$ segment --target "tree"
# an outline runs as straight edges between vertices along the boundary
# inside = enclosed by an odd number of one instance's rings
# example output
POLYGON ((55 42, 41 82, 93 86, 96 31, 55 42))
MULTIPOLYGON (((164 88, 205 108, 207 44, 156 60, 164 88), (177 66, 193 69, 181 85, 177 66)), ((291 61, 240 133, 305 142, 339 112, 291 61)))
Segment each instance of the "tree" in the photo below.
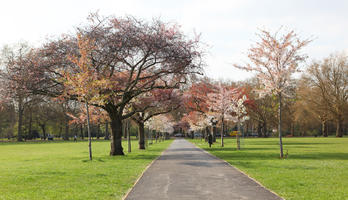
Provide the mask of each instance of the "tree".
POLYGON ((221 144, 222 148, 224 145, 223 141, 224 129, 224 123, 226 118, 231 118, 231 109, 232 107, 236 102, 238 98, 239 92, 237 89, 223 85, 220 83, 214 88, 213 92, 207 94, 209 105, 210 114, 216 118, 221 120, 221 144))
POLYGON ((321 114, 322 121, 324 122, 327 118, 325 110, 328 110, 331 114, 336 123, 336 137, 342 137, 343 133, 342 128, 343 128, 344 114, 347 109, 348 105, 348 60, 346 56, 342 54, 335 54, 337 55, 332 55, 320 62, 313 62, 308 69, 305 77, 312 93, 316 93, 317 98, 311 102, 314 103, 318 106, 318 110, 321 114))
POLYGON ((314 118, 318 119, 321 123, 321 130, 322 134, 324 137, 328 137, 328 133, 326 129, 327 123, 330 118, 328 105, 322 95, 321 89, 317 87, 313 87, 312 81, 311 78, 307 78, 304 76, 299 84, 297 92, 299 97, 299 99, 296 103, 297 109, 296 108, 296 112, 298 119, 299 117, 300 119, 305 111, 306 118, 307 118, 309 114, 307 113, 311 113, 314 118))
POLYGON ((139 131, 139 149, 145 149, 145 132, 144 123, 149 120, 153 117, 159 115, 168 113, 180 107, 181 105, 181 97, 178 90, 170 89, 156 89, 142 95, 138 97, 136 101, 132 105, 133 110, 137 110, 139 111, 132 116, 132 120, 138 125, 139 131))
POLYGON ((245 66, 235 64, 234 66, 240 69, 257 72, 257 77, 263 86, 258 92, 262 96, 271 94, 278 96, 278 127, 280 151, 280 157, 283 158, 283 151, 281 127, 282 117, 282 98, 289 96, 288 91, 291 87, 291 75, 298 71, 298 65, 305 60, 307 56, 301 53, 300 50, 312 40, 307 39, 301 40, 294 31, 289 31, 279 37, 279 31, 274 34, 262 29, 258 35, 259 41, 248 50, 248 57, 252 64, 248 64, 245 66))
POLYGON ((150 129, 160 133, 173 133, 174 131, 174 127, 173 129, 174 124, 173 120, 171 116, 167 114, 163 114, 161 115, 157 115, 153 117, 146 122, 146 126, 150 129))
MULTIPOLYGON (((89 54, 91 65, 88 69, 91 77, 98 82, 97 87, 94 87, 95 95, 99 100, 91 103, 91 105, 104 109, 108 114, 110 118, 112 131, 110 155, 124 155, 121 142, 122 132, 122 121, 132 116, 139 111, 135 110, 129 110, 130 105, 135 98, 142 94, 155 89, 163 89, 178 88, 189 80, 190 76, 201 72, 201 54, 199 48, 199 41, 198 37, 192 40, 188 40, 176 25, 166 24, 158 20, 148 23, 138 20, 132 17, 120 18, 111 17, 102 19, 97 15, 91 15, 89 24, 83 27, 78 28, 79 33, 93 42, 94 49, 89 54)), ((48 94, 53 96, 61 94, 64 89, 61 79, 63 70, 75 73, 76 65, 67 58, 73 55, 80 57, 75 37, 71 36, 59 40, 50 42, 43 47, 40 52, 42 56, 40 64, 45 72, 47 82, 40 88, 35 91, 38 93, 48 94)), ((70 99, 79 99, 79 95, 69 95, 70 99)))
POLYGON ((13 101, 15 105, 16 109, 18 113, 18 123, 17 140, 22 142, 23 138, 23 129, 22 131, 24 110, 27 105, 31 102, 33 93, 32 95, 31 91, 27 89, 36 83, 39 78, 35 76, 33 72, 29 70, 35 63, 34 54, 34 50, 24 43, 21 43, 13 47, 6 46, 2 49, 1 58, 1 64, 3 65, 4 69, 0 71, 0 85, 2 85, 0 92, 2 96, 2 101, 5 102, 13 101))
POLYGON ((241 123, 243 123, 248 120, 249 120, 249 118, 246 107, 249 101, 245 94, 239 93, 239 97, 238 95, 237 98, 233 98, 232 104, 231 105, 229 109, 232 110, 229 112, 232 112, 234 117, 233 121, 234 121, 237 123, 238 131, 236 138, 237 138, 237 150, 241 149, 240 148, 240 136, 239 138, 240 127, 241 123))
POLYGON ((77 100, 85 103, 87 124, 88 135, 89 145, 89 157, 92 161, 91 137, 90 124, 90 120, 89 103, 97 103, 104 100, 104 98, 98 95, 98 89, 103 88, 105 81, 102 79, 98 79, 93 72, 92 61, 90 56, 95 47, 93 45, 94 41, 80 35, 78 35, 78 47, 80 56, 78 57, 73 55, 69 58, 77 67, 73 73, 69 71, 65 71, 63 74, 64 86, 65 90, 62 96, 64 98, 69 98, 72 96, 76 96, 77 100))
POLYGON ((208 79, 203 79, 193 84, 192 83, 191 87, 186 90, 184 94, 184 106, 186 114, 181 120, 189 123, 191 127, 195 129, 200 127, 205 129, 205 136, 207 139, 208 134, 212 134, 213 138, 215 138, 215 133, 213 130, 213 135, 209 129, 209 126, 214 124, 216 120, 212 119, 212 117, 208 115, 210 105, 208 99, 206 95, 213 92, 213 86, 208 79))

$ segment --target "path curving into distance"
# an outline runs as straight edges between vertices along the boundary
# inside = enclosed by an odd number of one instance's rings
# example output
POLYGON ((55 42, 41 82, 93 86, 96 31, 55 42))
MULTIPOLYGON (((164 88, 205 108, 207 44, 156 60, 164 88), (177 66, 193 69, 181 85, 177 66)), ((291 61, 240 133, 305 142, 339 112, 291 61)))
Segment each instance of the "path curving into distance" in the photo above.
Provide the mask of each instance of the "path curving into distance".
POLYGON ((236 169, 225 162, 215 157, 192 144, 184 139, 176 139, 171 145, 146 171, 133 188, 125 199, 128 200, 188 200, 241 200, 276 200, 283 199, 263 187, 236 169))

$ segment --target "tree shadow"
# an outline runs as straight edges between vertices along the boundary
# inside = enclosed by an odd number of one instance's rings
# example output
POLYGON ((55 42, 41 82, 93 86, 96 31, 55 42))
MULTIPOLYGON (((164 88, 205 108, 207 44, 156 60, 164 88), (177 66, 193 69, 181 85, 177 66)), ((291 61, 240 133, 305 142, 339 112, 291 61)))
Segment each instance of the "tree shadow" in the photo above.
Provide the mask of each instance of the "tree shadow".
MULTIPOLYGON (((218 151, 220 152, 215 153, 215 155, 225 160, 232 161, 247 161, 268 160, 279 160, 279 153, 271 152, 261 152, 259 153, 247 151, 243 152, 243 151, 228 152, 218 151)), ((324 152, 309 153, 305 152, 307 153, 299 154, 289 154, 286 159, 289 160, 348 160, 348 153, 322 153, 324 152)))
MULTIPOLYGON (((283 141, 283 145, 312 145, 325 145, 336 144, 338 143, 328 142, 293 142, 283 141)), ((276 141, 248 141, 248 145, 260 145, 264 146, 271 145, 279 145, 279 141, 275 140, 276 141)))
POLYGON ((211 151, 251 151, 266 150, 275 150, 275 148, 245 148, 243 147, 239 150, 236 149, 238 148, 228 147, 212 147, 210 148, 209 147, 205 148, 206 150, 211 151))
POLYGON ((309 153, 289 155, 289 159, 295 159, 316 160, 348 160, 348 153, 327 153, 319 152, 317 153, 309 153))
POLYGON ((176 149, 169 149, 166 151, 171 152, 187 151, 202 151, 200 149, 196 148, 178 148, 176 149))
POLYGON ((210 168, 214 167, 229 166, 227 163, 223 162, 205 162, 196 161, 192 162, 180 162, 180 164, 187 165, 193 167, 206 167, 210 168))

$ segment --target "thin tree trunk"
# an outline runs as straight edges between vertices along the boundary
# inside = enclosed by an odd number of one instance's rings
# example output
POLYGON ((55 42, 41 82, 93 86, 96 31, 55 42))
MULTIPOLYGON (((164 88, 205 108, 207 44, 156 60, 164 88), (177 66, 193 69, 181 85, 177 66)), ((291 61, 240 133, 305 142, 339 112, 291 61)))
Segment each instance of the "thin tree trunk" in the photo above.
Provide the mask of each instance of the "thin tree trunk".
POLYGON ((342 117, 340 114, 337 118, 336 123, 336 137, 343 137, 342 128, 342 121, 343 123, 342 117))
POLYGON ((267 130, 268 132, 267 125, 266 121, 264 121, 262 126, 263 126, 262 130, 264 139, 265 138, 268 137, 267 130))
POLYGON ((127 139, 128 137, 126 127, 127 129, 127 123, 129 122, 125 121, 125 125, 123 127, 123 135, 124 139, 127 139))
POLYGON ((144 129, 145 143, 145 147, 147 150, 149 143, 149 133, 147 130, 146 132, 144 127, 144 129))
POLYGON ((98 120, 97 130, 96 135, 96 139, 99 139, 100 135, 100 123, 98 120))
POLYGON ((238 120, 237 129, 237 133, 236 137, 237 143, 237 150, 240 150, 240 123, 238 120))
POLYGON ((86 104, 87 118, 87 123, 88 137, 89 145, 88 143, 89 151, 89 159, 92 160, 92 155, 91 140, 91 134, 90 127, 90 123, 89 108, 87 100, 86 102, 85 106, 86 104))
POLYGON ((293 129, 294 125, 294 122, 291 122, 290 125, 290 135, 293 136, 294 136, 294 127, 293 129))
POLYGON ((128 151, 130 154, 131 150, 131 142, 130 127, 130 121, 127 121, 126 124, 126 130, 128 145, 128 151))
POLYGON ((18 105, 18 126, 17 141, 23 141, 22 135, 22 131, 23 115, 23 107, 22 109, 23 105, 22 98, 19 98, 18 105))
POLYGON ((326 129, 326 121, 323 120, 322 123, 322 133, 323 137, 328 137, 328 135, 326 129))
POLYGON ((109 123, 110 122, 106 121, 105 126, 105 138, 103 139, 108 140, 109 140, 109 133, 108 129, 109 123))
POLYGON ((43 134, 43 139, 46 140, 46 131, 45 126, 47 125, 43 124, 39 124, 40 128, 41 127, 43 134))
POLYGON ((221 132, 221 147, 224 147, 224 143, 223 139, 225 138, 223 138, 224 132, 224 117, 222 116, 221 132))
POLYGON ((149 144, 153 144, 153 136, 152 129, 151 131, 148 127, 150 141, 149 144))
POLYGON ((263 136, 262 131, 262 129, 261 122, 258 122, 257 129, 258 137, 262 137, 263 136))
POLYGON ((216 142, 216 136, 217 130, 216 123, 214 123, 213 126, 213 142, 216 142))
POLYGON ((32 109, 30 109, 29 112, 30 112, 29 115, 29 124, 28 133, 29 139, 34 139, 32 136, 32 109))
POLYGON ((69 140, 69 119, 66 113, 67 111, 67 105, 62 105, 66 107, 64 107, 65 121, 65 133, 63 137, 64 140, 69 140))
POLYGON ((64 122, 60 121, 59 128, 58 137, 61 138, 62 133, 62 129, 63 123, 64 122))
POLYGON ((84 138, 83 130, 83 126, 84 125, 80 124, 80 133, 82 141, 84 138))
POLYGON ((281 119, 282 115, 281 117, 282 111, 281 113, 282 101, 282 97, 281 93, 278 94, 279 98, 279 105, 278 110, 279 116, 278 127, 279 137, 280 153, 280 158, 283 158, 283 145, 282 140, 281 125, 282 117, 281 119))
POLYGON ((208 140, 209 128, 207 125, 205 128, 205 135, 204 135, 206 143, 208 140))
POLYGON ((66 118, 65 125, 65 129, 64 140, 69 140, 69 126, 68 121, 66 118))

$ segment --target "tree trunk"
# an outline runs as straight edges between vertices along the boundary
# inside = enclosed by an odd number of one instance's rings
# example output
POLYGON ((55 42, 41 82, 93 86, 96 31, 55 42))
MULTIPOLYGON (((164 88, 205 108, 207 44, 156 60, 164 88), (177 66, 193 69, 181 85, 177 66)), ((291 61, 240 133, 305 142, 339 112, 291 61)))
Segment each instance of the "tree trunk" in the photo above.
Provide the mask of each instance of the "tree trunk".
POLYGON ((131 151, 131 142, 130 127, 130 121, 127 121, 126 124, 125 130, 126 132, 128 144, 128 153, 132 152, 131 151))
POLYGON ((139 149, 145 149, 145 134, 144 123, 140 121, 136 121, 137 125, 138 125, 139 141, 139 149))
POLYGON ((323 137, 328 137, 328 134, 326 130, 326 121, 323 120, 322 123, 322 128, 321 126, 322 130, 322 133, 323 137))
POLYGON ((40 124, 39 126, 41 127, 43 134, 43 139, 46 140, 46 129, 45 128, 46 124, 40 124))
POLYGON ((83 130, 83 126, 84 125, 80 124, 80 133, 82 141, 84 138, 83 130))
POLYGON ((17 141, 23 141, 22 135, 22 131, 23 117, 23 108, 21 107, 23 107, 22 103, 23 104, 21 97, 18 102, 18 126, 17 141))
POLYGON ((32 109, 30 109, 29 112, 30 112, 29 115, 29 119, 28 134, 28 138, 30 139, 34 139, 32 133, 32 109))
POLYGON ((343 122, 342 124, 343 120, 341 115, 338 115, 336 122, 336 137, 343 137, 342 126, 343 122))
POLYGON ((281 93, 278 94, 279 100, 279 104, 278 111, 279 115, 278 128, 279 137, 280 153, 280 158, 283 158, 283 145, 282 140, 281 125, 281 116, 282 112, 281 111, 282 101, 282 97, 281 93))
POLYGON ((58 137, 61 138, 62 132, 62 125, 63 127, 62 121, 60 121, 59 128, 58 137))
POLYGON ((208 126, 207 126, 205 127, 204 136, 205 142, 209 141, 208 140, 209 128, 208 126))
POLYGON ((238 120, 237 128, 238 126, 237 131, 236 139, 237 141, 237 150, 240 150, 240 123, 238 120))
POLYGON ((98 122, 96 135, 96 139, 99 139, 100 135, 100 122, 98 122))
POLYGON ((67 113, 66 115, 67 109, 67 105, 62 105, 64 106, 65 122, 65 133, 63 137, 64 140, 69 140, 69 119, 67 113))
POLYGON ((213 137, 212 135, 213 139, 213 142, 216 142, 216 136, 217 130, 216 123, 214 123, 213 126, 213 137))
POLYGON ((224 147, 223 134, 224 136, 224 117, 222 116, 221 132, 221 147, 224 147))
POLYGON ((149 144, 153 144, 153 134, 152 130, 148 129, 149 132, 150 142, 149 144))
POLYGON ((147 150, 149 143, 149 133, 147 130, 146 132, 144 127, 144 132, 145 134, 144 133, 145 139, 145 147, 147 150))
POLYGON ((268 137, 268 132, 267 134, 268 128, 267 130, 267 125, 266 121, 264 121, 262 127, 263 125, 262 131, 263 137, 266 138, 268 137))
POLYGON ((69 140, 69 127, 68 120, 66 120, 65 123, 65 131, 64 138, 62 139, 66 140, 69 140))
POLYGON ((88 137, 89 145, 88 143, 89 151, 89 159, 92 160, 92 155, 91 140, 91 134, 90 127, 90 123, 89 108, 87 100, 86 102, 85 106, 86 104, 87 118, 87 123, 88 137))
POLYGON ((104 138, 105 140, 109 140, 109 133, 108 129, 109 123, 110 122, 106 121, 105 126, 105 137, 104 138))
POLYGON ((262 129, 261 122, 258 122, 257 129, 258 137, 262 137, 263 136, 262 131, 262 129))
POLYGON ((128 137, 127 132, 126 128, 127 129, 128 122, 125 122, 125 125, 123 127, 123 135, 124 139, 127 139, 128 137))
POLYGON ((109 113, 111 120, 111 131, 112 129, 111 138, 111 147, 110 154, 111 156, 118 155, 124 155, 123 149, 122 146, 122 120, 117 114, 113 113, 111 113, 110 115, 109 113))
POLYGON ((293 123, 295 122, 291 123, 291 135, 294 136, 295 132, 295 123, 293 123))

